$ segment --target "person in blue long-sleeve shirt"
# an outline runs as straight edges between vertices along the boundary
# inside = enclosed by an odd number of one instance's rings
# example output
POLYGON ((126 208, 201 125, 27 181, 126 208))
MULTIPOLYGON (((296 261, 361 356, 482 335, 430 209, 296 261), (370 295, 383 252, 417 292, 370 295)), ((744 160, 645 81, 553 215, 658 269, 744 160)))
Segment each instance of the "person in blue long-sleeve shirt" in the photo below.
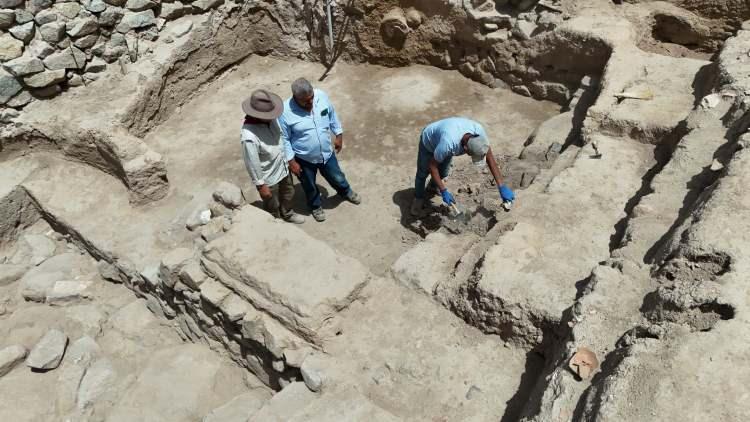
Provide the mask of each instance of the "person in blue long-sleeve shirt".
POLYGON ((336 158, 336 154, 341 151, 343 144, 343 129, 334 108, 325 92, 313 88, 309 81, 301 77, 292 83, 292 97, 284 102, 284 111, 278 120, 285 148, 285 152, 290 171, 299 178, 306 196, 308 205, 316 221, 324 221, 326 217, 322 205, 321 194, 315 182, 318 170, 340 196, 355 204, 361 204, 360 196, 352 190, 336 158), (335 136, 332 142, 331 133, 335 136))

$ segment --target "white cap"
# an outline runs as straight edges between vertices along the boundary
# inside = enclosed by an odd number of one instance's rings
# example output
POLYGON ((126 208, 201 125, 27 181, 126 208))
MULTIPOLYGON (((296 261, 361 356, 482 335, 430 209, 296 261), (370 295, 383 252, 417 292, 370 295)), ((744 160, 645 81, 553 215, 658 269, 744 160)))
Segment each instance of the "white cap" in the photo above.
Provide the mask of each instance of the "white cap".
POLYGON ((484 162, 486 155, 489 149, 489 141, 485 136, 480 134, 472 137, 468 140, 467 145, 468 154, 471 156, 473 164, 477 165, 481 165, 482 162, 484 162))

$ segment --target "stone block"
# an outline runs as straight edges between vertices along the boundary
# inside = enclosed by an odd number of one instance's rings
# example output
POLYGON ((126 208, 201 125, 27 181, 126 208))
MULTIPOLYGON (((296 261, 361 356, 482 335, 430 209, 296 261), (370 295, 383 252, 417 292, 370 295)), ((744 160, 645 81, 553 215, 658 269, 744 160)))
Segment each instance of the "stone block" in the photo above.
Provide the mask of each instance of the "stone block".
POLYGON ((24 42, 14 38, 10 33, 6 33, 1 35, 0 36, 0 62, 3 62, 11 60, 21 56, 23 52, 24 46, 24 42))
POLYGON ((35 33, 35 29, 34 22, 27 22, 27 23, 13 27, 9 31, 13 37, 23 42, 24 44, 28 44, 33 38, 35 33))
POLYGON ((15 77, 4 69, 0 67, 0 104, 5 104, 12 98, 22 90, 22 86, 15 77))
POLYGON ((47 71, 24 77, 24 83, 31 88, 43 88, 61 83, 66 81, 66 69, 59 69, 61 70, 47 71))
POLYGON ((252 207, 244 207, 234 216, 232 228, 222 236, 207 245, 202 261, 209 272, 230 288, 250 300, 255 307, 269 312, 289 327, 307 338, 316 338, 315 333, 340 309, 351 303, 370 278, 369 273, 360 263, 333 250, 325 243, 311 237, 298 228, 275 220, 267 213, 252 207), (295 251, 304 250, 316 250, 315 254, 300 254, 295 251), (253 242, 247 242, 247 233, 253 233, 253 242), (313 285, 318 287, 310 290, 313 285))
POLYGON ((33 348, 26 359, 26 365, 33 369, 42 370, 50 370, 58 367, 64 355, 68 342, 68 337, 62 332, 56 329, 52 329, 45 334, 33 348))
POLYGON ((180 279, 180 273, 185 265, 187 265, 193 257, 193 253, 192 250, 185 248, 178 248, 169 252, 162 260, 160 266, 160 276, 163 283, 169 287, 173 287, 180 279))

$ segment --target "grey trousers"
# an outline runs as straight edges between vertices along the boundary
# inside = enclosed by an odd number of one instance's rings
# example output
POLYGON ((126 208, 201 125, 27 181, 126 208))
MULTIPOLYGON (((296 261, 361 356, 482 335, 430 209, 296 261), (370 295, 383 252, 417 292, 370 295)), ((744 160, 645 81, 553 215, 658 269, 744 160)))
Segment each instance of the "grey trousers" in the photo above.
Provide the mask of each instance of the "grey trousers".
POLYGON ((269 187, 272 194, 271 198, 263 201, 264 209, 277 218, 287 219, 294 213, 292 207, 292 200, 294 196, 294 180, 291 173, 275 185, 269 187))

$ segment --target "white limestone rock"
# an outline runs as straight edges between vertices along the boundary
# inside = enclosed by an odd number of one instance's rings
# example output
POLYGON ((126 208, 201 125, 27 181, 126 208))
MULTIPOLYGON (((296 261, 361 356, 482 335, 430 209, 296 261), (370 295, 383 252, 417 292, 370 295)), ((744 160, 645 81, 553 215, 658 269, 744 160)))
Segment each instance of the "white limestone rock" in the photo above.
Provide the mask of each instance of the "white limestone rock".
POLYGON ((228 208, 233 209, 240 207, 242 204, 242 193, 239 187, 231 183, 223 181, 219 184, 213 195, 214 199, 228 208))
POLYGON ((50 370, 58 367, 65 353, 68 341, 68 337, 62 332, 56 329, 52 329, 46 333, 44 337, 36 344, 29 354, 26 360, 26 365, 33 369, 42 370, 50 370))

